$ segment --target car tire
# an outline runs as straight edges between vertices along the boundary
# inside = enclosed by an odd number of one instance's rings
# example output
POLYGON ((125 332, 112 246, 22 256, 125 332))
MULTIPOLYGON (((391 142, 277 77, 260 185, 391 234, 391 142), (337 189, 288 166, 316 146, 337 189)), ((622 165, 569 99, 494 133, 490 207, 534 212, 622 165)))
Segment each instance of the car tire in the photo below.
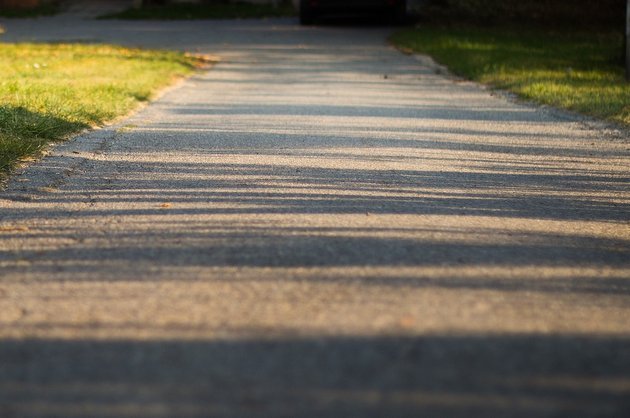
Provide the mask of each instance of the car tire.
POLYGON ((406 23, 407 19, 407 10, 406 1, 402 1, 395 9, 392 13, 392 23, 397 24, 402 24, 406 23))
POLYGON ((315 15, 313 11, 308 4, 308 0, 301 0, 299 10, 299 19, 301 25, 312 25, 315 20, 315 15))

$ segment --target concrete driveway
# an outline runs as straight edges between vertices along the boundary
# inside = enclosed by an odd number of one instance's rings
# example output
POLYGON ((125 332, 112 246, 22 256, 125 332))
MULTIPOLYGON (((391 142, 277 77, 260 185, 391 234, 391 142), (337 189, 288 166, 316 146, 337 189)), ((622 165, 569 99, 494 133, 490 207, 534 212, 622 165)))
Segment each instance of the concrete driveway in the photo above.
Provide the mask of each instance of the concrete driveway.
POLYGON ((14 178, 0 197, 0 411, 2 417, 621 417, 630 414, 630 234, 629 141, 626 133, 556 111, 518 103, 495 95, 479 86, 441 76, 423 59, 402 55, 386 44, 386 28, 301 28, 292 20, 220 22, 116 22, 79 20, 65 17, 5 22, 4 41, 31 40, 110 42, 216 53, 224 60, 212 70, 186 81, 128 120, 78 137, 14 178))

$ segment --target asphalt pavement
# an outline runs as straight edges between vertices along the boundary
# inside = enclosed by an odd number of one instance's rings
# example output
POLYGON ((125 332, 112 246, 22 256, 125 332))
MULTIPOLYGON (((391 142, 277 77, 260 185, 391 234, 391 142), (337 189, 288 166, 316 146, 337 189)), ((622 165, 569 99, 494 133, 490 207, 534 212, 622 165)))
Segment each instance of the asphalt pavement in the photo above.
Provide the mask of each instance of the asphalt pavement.
POLYGON ((403 55, 386 43, 389 28, 348 26, 299 27, 295 20, 155 22, 94 21, 68 16, 0 22, 7 30, 1 41, 107 42, 209 53, 222 57, 221 63, 165 92, 161 98, 129 118, 82 135, 53 149, 47 157, 17 174, 0 194, 0 417, 630 417, 630 141, 625 130, 552 109, 526 104, 447 75, 426 58, 403 55))

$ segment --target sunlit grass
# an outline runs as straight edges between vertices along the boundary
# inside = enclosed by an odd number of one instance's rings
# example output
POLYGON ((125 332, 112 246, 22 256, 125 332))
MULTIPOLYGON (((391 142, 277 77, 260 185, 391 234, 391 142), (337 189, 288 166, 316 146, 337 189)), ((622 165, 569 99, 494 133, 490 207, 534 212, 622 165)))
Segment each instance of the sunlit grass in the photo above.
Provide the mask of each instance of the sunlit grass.
POLYGON ((393 44, 411 51, 429 54, 456 74, 500 88, 512 91, 527 99, 630 125, 630 84, 625 82, 621 64, 622 36, 616 33, 556 33, 540 30, 512 30, 491 28, 481 29, 427 27, 403 30, 391 37, 393 44))
POLYGON ((19 160, 36 154, 49 142, 61 140, 85 128, 98 125, 129 112, 141 102, 150 99, 155 92, 180 77, 192 72, 199 60, 174 52, 141 50, 106 45, 60 44, 0 44, 0 148, 0 175, 11 169, 19 160))

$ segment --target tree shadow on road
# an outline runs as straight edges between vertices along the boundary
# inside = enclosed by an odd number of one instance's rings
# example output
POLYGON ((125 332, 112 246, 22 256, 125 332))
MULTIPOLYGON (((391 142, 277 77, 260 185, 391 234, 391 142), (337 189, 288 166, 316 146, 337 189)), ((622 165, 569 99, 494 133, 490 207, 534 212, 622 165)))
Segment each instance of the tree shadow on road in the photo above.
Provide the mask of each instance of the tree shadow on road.
MULTIPOLYGON (((66 156, 42 161, 39 168, 62 173, 47 187, 29 186, 28 180, 1 195, 0 234, 1 302, 8 304, 2 331, 45 335, 40 338, 5 338, 0 341, 0 417, 92 416, 437 417, 624 417, 630 409, 628 337, 623 333, 574 334, 543 330, 552 319, 533 311, 563 312, 569 327, 592 319, 587 314, 606 312, 613 323, 627 311, 629 258, 627 150, 607 138, 598 146, 599 132, 528 106, 498 106, 496 99, 476 100, 479 87, 463 84, 445 98, 436 93, 453 85, 430 68, 386 54, 362 54, 361 48, 377 48, 347 28, 313 28, 306 37, 293 41, 294 25, 250 23, 237 27, 213 22, 225 32, 193 39, 194 31, 209 24, 110 23, 137 44, 190 41, 190 48, 213 49, 234 38, 233 52, 217 71, 192 79, 190 89, 217 88, 216 104, 180 104, 167 94, 153 109, 163 109, 150 124, 137 119, 94 150, 66 156), (397 302, 408 294, 419 299, 404 307, 424 312, 420 300, 438 305, 446 292, 453 309, 467 306, 466 293, 508 309, 515 302, 531 328, 518 333, 473 331, 446 333, 395 329, 377 336, 303 335, 290 325, 242 330, 228 321, 217 326, 229 336, 211 338, 217 319, 205 317, 207 328, 190 323, 90 316, 91 312, 64 310, 66 305, 106 307, 132 300, 143 308, 149 294, 174 282, 184 290, 184 304, 199 286, 208 291, 206 303, 219 303, 221 286, 244 286, 240 298, 274 306, 272 296, 296 285, 367 291, 370 296, 355 303, 380 302, 386 312, 401 313, 397 302), (336 87, 344 83, 356 89, 346 104, 335 102, 336 87), (24 276, 38 306, 16 307, 12 295, 28 298, 24 276), (297 101, 306 86, 314 93, 304 102, 297 101), (248 89, 239 101, 230 94, 248 89), (396 293, 393 299, 379 299, 386 292, 396 293)), ((475 315, 457 322, 461 327, 477 325, 475 315)))
POLYGON ((534 334, 494 336, 477 335, 463 336, 431 335, 420 337, 324 337, 320 338, 284 337, 238 341, 214 341, 52 340, 48 339, 6 340, 1 343, 0 410, 4 418, 72 416, 80 412, 80 416, 225 417, 319 417, 323 416, 366 417, 472 417, 554 417, 559 415, 578 417, 621 417, 630 410, 628 338, 622 337, 555 336, 534 334), (496 354, 510 352, 509 359, 496 354))

